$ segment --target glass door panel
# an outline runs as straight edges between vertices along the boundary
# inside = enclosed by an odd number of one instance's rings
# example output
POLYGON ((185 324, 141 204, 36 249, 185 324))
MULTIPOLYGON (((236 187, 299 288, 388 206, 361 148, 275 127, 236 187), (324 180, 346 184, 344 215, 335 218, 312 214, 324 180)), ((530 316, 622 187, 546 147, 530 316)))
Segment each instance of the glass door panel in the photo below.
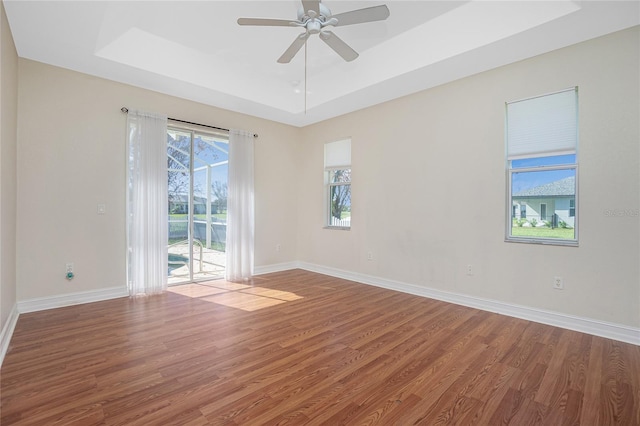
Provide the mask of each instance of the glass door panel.
POLYGON ((225 263, 226 215, 228 162, 228 138, 225 136, 180 129, 170 128, 168 132, 168 174, 169 230, 168 253, 169 258, 168 283, 173 284, 224 277, 225 263))
POLYGON ((194 279, 209 279, 224 276, 225 261, 226 215, 227 193, 228 159, 228 140, 214 135, 196 133, 194 138, 193 157, 193 176, 194 186, 193 195, 194 209, 193 232, 193 257, 196 262, 194 266, 194 279))

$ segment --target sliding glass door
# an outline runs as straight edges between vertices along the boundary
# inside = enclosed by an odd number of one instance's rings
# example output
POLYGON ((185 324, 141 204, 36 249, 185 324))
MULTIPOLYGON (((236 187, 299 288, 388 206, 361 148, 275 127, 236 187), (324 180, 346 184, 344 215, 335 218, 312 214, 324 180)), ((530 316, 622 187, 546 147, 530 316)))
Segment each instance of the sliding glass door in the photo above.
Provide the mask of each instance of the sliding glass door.
POLYGON ((169 127, 167 132, 168 192, 169 233, 168 242, 168 284, 174 284, 220 278, 224 276, 225 268, 225 252, 227 201, 228 163, 228 135, 204 132, 187 128, 169 127))

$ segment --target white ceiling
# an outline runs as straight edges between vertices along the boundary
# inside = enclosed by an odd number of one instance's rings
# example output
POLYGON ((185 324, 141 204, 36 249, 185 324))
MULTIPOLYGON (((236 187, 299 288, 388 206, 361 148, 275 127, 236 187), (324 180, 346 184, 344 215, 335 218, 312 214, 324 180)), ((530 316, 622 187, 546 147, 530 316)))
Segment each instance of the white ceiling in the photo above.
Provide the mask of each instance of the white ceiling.
POLYGON ((333 14, 383 4, 389 5, 390 17, 385 21, 334 28, 334 32, 361 54, 354 62, 346 62, 315 36, 309 39, 306 71, 307 95, 305 100, 305 48, 287 65, 275 62, 301 30, 287 27, 241 27, 236 23, 237 17, 257 17, 295 20, 300 1, 41 1, 3 0, 19 56, 219 107, 297 126, 303 126, 589 39, 640 24, 639 1, 568 1, 564 0, 504 1, 349 1, 327 0, 323 2, 333 14))

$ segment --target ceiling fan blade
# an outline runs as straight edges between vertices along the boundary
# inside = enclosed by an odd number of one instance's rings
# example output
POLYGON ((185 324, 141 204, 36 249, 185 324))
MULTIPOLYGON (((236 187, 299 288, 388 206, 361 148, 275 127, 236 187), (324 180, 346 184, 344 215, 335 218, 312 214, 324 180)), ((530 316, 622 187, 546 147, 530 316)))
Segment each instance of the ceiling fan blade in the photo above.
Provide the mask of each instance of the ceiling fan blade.
POLYGON ((305 15, 309 10, 313 10, 317 14, 315 15, 320 15, 320 8, 319 3, 320 5, 320 0, 302 0, 303 7, 305 15))
POLYGON ((276 62, 280 63, 289 63, 305 43, 308 38, 310 34, 306 32, 299 35, 289 47, 276 62))
POLYGON ((330 31, 322 31, 319 35, 322 40, 337 53, 346 61, 353 61, 360 55, 336 35, 330 31))
POLYGON ((385 5, 371 7, 355 10, 331 16, 339 21, 335 26, 342 26, 376 21, 385 20, 390 16, 389 8, 385 5))
POLYGON ((289 27, 291 26, 295 26, 296 22, 294 21, 278 19, 260 18, 240 18, 236 21, 239 25, 262 26, 285 26, 289 27))

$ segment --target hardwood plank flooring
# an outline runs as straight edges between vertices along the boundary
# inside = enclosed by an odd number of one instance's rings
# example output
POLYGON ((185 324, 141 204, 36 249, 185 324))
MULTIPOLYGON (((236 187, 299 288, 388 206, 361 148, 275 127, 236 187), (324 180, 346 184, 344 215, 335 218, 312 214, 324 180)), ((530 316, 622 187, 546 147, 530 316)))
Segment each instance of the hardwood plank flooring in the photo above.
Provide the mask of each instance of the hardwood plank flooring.
POLYGON ((436 425, 640 425, 640 347, 616 341, 307 272, 296 270, 259 276, 247 283, 212 282, 175 287, 163 295, 131 299, 124 298, 21 315, 0 372, 0 424, 5 425, 436 425))

